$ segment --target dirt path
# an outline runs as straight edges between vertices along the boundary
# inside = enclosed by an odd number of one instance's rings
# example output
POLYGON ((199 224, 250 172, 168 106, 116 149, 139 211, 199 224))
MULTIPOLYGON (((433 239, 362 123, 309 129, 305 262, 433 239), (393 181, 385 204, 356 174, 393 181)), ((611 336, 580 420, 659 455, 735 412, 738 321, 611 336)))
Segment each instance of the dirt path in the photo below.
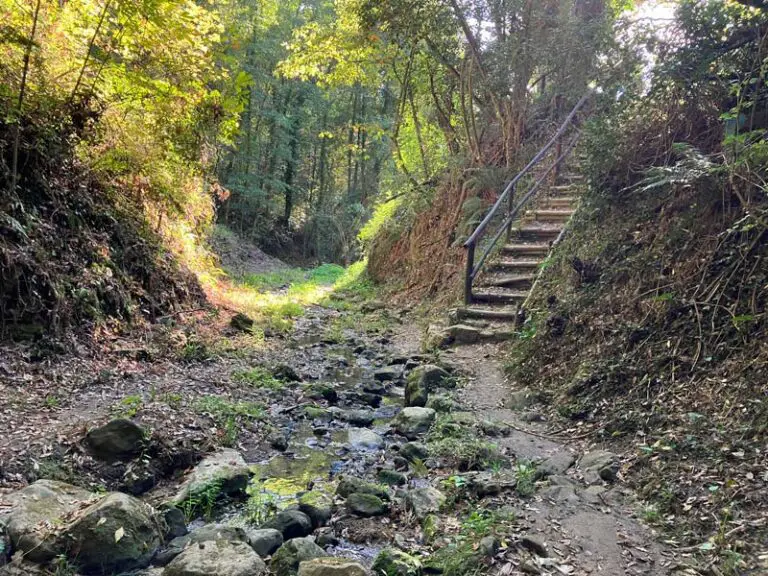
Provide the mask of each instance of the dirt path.
POLYGON ((526 392, 505 380, 499 359, 504 356, 498 345, 484 344, 456 348, 450 355, 453 362, 471 375, 467 386, 461 390, 460 396, 478 417, 491 417, 514 427, 507 436, 499 440, 499 445, 518 458, 540 462, 551 474, 534 495, 522 508, 521 527, 531 537, 546 547, 550 555, 534 565, 521 561, 518 567, 530 573, 554 573, 578 575, 597 574, 623 575, 648 574, 658 575, 667 574, 678 565, 669 551, 664 550, 650 530, 633 519, 639 509, 630 492, 615 484, 597 483, 587 487, 584 482, 584 473, 576 466, 579 456, 590 449, 585 441, 566 442, 548 435, 546 425, 530 421, 540 418, 534 405, 520 399, 526 392), (510 404, 516 405, 515 409, 505 407, 510 404))

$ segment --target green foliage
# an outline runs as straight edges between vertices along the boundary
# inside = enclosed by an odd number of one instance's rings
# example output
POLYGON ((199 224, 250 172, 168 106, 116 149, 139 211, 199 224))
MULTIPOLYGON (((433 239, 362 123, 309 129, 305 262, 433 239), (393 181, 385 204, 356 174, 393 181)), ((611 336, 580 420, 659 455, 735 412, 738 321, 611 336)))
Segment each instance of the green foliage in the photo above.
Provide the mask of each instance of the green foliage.
POLYGON ((279 497, 272 492, 268 490, 259 482, 251 482, 247 489, 248 499, 246 503, 246 517, 249 523, 257 526, 261 525, 275 515, 278 510, 279 497))
POLYGON ((221 496, 222 486, 222 482, 213 482, 203 490, 189 496, 177 505, 184 515, 186 523, 189 523, 198 517, 202 517, 207 521, 211 520, 218 500, 221 496))
POLYGON ((195 401, 194 407, 197 412, 209 415, 220 429, 222 443, 227 446, 234 446, 237 441, 241 428, 250 424, 255 421, 263 419, 265 415, 264 407, 259 404, 243 401, 233 401, 220 396, 203 396, 195 401))
POLYGON ((285 384, 280 380, 275 378, 269 371, 262 367, 258 367, 246 370, 237 370, 232 373, 232 378, 238 382, 242 382, 256 388, 262 388, 275 391, 279 391, 285 389, 285 384))
POLYGON ((120 400, 116 405, 113 405, 111 411, 116 417, 129 418, 129 419, 135 417, 139 410, 143 407, 144 403, 142 396, 138 395, 129 395, 120 400))
POLYGON ((515 464, 514 470, 516 483, 515 489, 520 496, 527 497, 531 496, 535 492, 536 470, 535 463, 520 461, 515 464))

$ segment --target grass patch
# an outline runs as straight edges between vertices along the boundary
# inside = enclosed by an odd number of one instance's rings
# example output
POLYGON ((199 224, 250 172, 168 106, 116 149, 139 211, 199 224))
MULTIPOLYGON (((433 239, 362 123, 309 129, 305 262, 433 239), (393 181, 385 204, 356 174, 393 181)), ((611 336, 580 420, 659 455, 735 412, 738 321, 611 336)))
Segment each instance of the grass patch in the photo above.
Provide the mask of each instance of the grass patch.
POLYGON ((113 415, 118 418, 125 418, 129 419, 135 417, 139 410, 143 407, 144 403, 143 398, 139 395, 128 395, 116 404, 112 406, 111 411, 113 415))
POLYGON ((284 382, 276 378, 267 370, 262 367, 257 367, 247 370, 237 370, 232 373, 232 377, 235 381, 243 383, 252 387, 277 391, 283 390, 285 386, 284 382))
POLYGON ((220 430, 223 445, 232 447, 236 444, 241 429, 254 421, 263 419, 265 415, 264 407, 260 404, 241 401, 234 402, 219 396, 205 396, 200 398, 195 402, 194 407, 197 412, 209 415, 220 430))
POLYGON ((460 471, 480 470, 485 469, 503 460, 496 445, 485 440, 479 435, 475 427, 467 424, 458 422, 449 414, 443 414, 438 416, 427 436, 426 441, 430 454, 444 460, 451 466, 460 471))

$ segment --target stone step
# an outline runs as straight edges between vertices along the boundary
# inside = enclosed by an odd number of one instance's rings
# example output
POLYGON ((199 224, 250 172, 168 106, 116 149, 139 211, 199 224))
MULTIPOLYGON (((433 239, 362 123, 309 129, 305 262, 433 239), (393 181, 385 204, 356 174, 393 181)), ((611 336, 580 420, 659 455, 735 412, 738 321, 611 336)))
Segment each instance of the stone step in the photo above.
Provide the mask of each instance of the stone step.
POLYGON ((566 222, 574 214, 575 210, 559 209, 540 209, 536 210, 530 211, 530 215, 535 221, 542 222, 559 222, 557 223, 566 222))
POLYGON ((489 270, 493 272, 507 272, 514 273, 512 272, 522 273, 536 271, 543 260, 501 260, 490 265, 489 270))
POLYGON ((508 288, 518 290, 530 290, 537 275, 531 274, 524 274, 522 275, 508 275, 489 278, 482 283, 482 286, 508 288))
POLYGON ((546 227, 540 226, 525 225, 514 232, 517 238, 527 241, 535 242, 536 241, 554 241, 560 234, 562 230, 562 227, 546 227))
POLYGON ((502 253, 511 256, 540 256, 544 257, 550 252, 550 246, 546 243, 533 243, 531 244, 508 244, 502 247, 502 253))
POLYGON ((473 293, 473 299, 478 302, 511 304, 514 303, 522 303, 528 296, 528 291, 507 291, 501 292, 479 291, 473 293))
POLYGON ((555 196, 559 195, 570 195, 567 193, 572 193, 576 191, 577 187, 571 184, 564 184, 560 185, 556 185, 549 188, 550 192, 555 196))
POLYGON ((496 308, 473 306, 474 307, 460 308, 456 310, 456 316, 459 321, 471 319, 478 320, 500 321, 507 322, 514 322, 517 317, 517 308, 496 308))
POLYGON ((558 206, 571 207, 575 206, 578 202, 578 198, 574 196, 556 196, 542 199, 542 203, 551 206, 558 206))
POLYGON ((564 183, 581 182, 585 181, 584 175, 579 173, 573 172, 568 172, 566 173, 562 173, 558 175, 558 179, 564 181, 564 183))

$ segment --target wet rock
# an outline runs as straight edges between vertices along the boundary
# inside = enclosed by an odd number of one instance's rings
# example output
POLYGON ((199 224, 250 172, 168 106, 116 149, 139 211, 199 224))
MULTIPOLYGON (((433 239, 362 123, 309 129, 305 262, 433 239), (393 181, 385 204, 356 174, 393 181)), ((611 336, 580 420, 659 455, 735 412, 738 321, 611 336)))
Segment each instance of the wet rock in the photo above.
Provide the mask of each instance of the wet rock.
POLYGON ((302 562, 299 564, 298 576, 367 576, 368 572, 359 562, 350 559, 338 557, 324 557, 302 562))
POLYGON ((429 451, 426 445, 416 442, 408 442, 400 446, 399 451, 403 458, 411 462, 418 460, 423 461, 429 457, 429 451))
POLYGON ((309 538, 296 538, 284 543, 273 556, 270 565, 271 572, 278 576, 294 576, 298 573, 299 563, 326 556, 325 551, 309 538))
POLYGON ((281 532, 275 529, 266 528, 266 529, 247 530, 247 534, 248 542, 251 547, 259 556, 264 557, 271 555, 283 544, 284 540, 281 532))
POLYGON ((339 539, 335 535, 333 528, 326 527, 321 529, 317 531, 316 536, 316 543, 323 548, 331 546, 337 546, 339 543, 339 539))
POLYGON ((384 515, 387 511, 387 507, 383 500, 376 496, 371 494, 359 493, 352 493, 347 499, 347 507, 351 513, 361 517, 370 517, 384 515))
POLYGON ((329 409, 329 411, 334 418, 351 424, 357 426, 366 427, 372 425, 375 418, 375 412, 368 410, 346 410, 334 407, 329 409))
POLYGON ((420 561, 416 558, 396 549, 385 549, 378 554, 372 566, 373 574, 385 576, 420 576, 422 572, 422 566, 420 561))
POLYGON ((289 445, 289 440, 283 432, 279 431, 275 431, 268 435, 266 440, 270 445, 274 449, 282 452, 288 449, 289 445))
POLYGON ((89 431, 85 439, 86 446, 93 456, 104 461, 129 460, 141 453, 145 445, 146 432, 142 428, 128 419, 116 419, 102 426, 89 431))
POLYGON ((167 529, 166 528, 165 538, 170 539, 185 536, 188 532, 184 515, 181 510, 175 507, 169 507, 162 511, 163 516, 167 529))
POLYGON ((421 520, 432 514, 439 512, 441 508, 445 503, 446 499, 445 495, 437 489, 430 487, 424 487, 409 491, 406 496, 406 502, 408 509, 412 510, 417 518, 421 520))
POLYGON ((597 450, 583 455, 578 464, 579 469, 583 472, 585 482, 588 484, 596 484, 602 481, 611 482, 615 482, 619 468, 619 462, 617 456, 607 451, 601 450, 597 450))
POLYGON ((250 479, 250 471, 242 456, 236 450, 224 448, 204 458, 192 471, 172 501, 178 503, 190 498, 195 498, 204 493, 209 493, 214 490, 220 494, 233 496, 244 493, 250 479))
POLYGON ((422 386, 421 382, 415 378, 409 377, 405 390, 404 405, 406 407, 425 407, 428 401, 429 395, 426 387, 422 386))
POLYGON ((380 450, 384 445, 384 441, 382 437, 369 429, 363 428, 350 428, 348 431, 348 441, 352 448, 358 450, 380 450))
POLYGON ((377 478, 379 482, 386 485, 393 486, 399 486, 407 484, 407 476, 403 473, 392 470, 387 469, 383 469, 378 472, 377 478))
POLYGON ((162 573, 163 576, 259 576, 267 571, 266 564, 250 546, 242 542, 233 542, 219 539, 219 540, 196 543, 187 548, 168 565, 162 573))
POLYGON ((478 546, 478 550, 483 556, 488 557, 492 557, 496 555, 500 548, 500 544, 498 540, 493 536, 488 536, 481 539, 478 546))
POLYGON ((540 557, 548 557, 548 553, 547 549, 545 545, 542 541, 535 537, 529 535, 521 538, 519 542, 520 546, 536 555, 540 557))
POLYGON ((330 521, 332 514, 334 505, 333 500, 330 496, 322 492, 316 491, 311 491, 302 495, 299 500, 299 510, 309 517, 314 529, 326 525, 330 521))
POLYGON ((427 432, 436 418, 436 412, 430 408, 416 407, 407 407, 400 412, 393 422, 393 426, 396 431, 410 440, 414 440, 419 436, 427 432))
POLYGON ((225 540, 231 542, 247 542, 248 540, 246 533, 242 528, 212 524, 208 524, 196 530, 190 534, 175 538, 168 543, 165 547, 156 554, 153 560, 153 564, 159 566, 165 566, 185 550, 189 545, 220 540, 225 540))
POLYGON ((374 379, 379 382, 396 382, 401 380, 403 375, 403 365, 392 365, 377 369, 374 373, 374 379))
POLYGON ((282 511, 264 524, 261 528, 271 528, 280 531, 285 541, 297 538, 303 537, 311 534, 313 529, 311 520, 306 514, 296 509, 282 511))
POLYGON ((5 526, 15 549, 24 552, 26 559, 38 563, 45 563, 77 547, 76 564, 86 573, 117 572, 145 567, 160 544, 164 530, 162 519, 151 507, 126 494, 116 493, 100 496, 60 482, 41 480, 21 490, 6 496, 5 503, 10 507, 0 515, 0 524, 5 526))
POLYGON ((337 485, 336 494, 344 498, 348 498, 352 494, 356 493, 371 494, 376 496, 386 501, 389 497, 386 487, 371 483, 349 475, 343 475, 337 485))

